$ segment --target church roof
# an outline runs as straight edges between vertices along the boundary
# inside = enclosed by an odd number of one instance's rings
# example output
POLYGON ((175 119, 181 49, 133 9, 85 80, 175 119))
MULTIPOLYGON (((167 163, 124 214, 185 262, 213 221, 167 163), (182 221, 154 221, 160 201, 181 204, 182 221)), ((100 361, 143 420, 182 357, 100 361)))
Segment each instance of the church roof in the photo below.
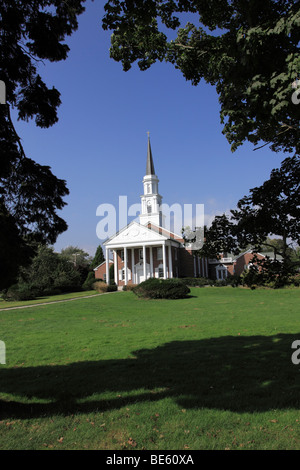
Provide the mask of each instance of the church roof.
POLYGON ((163 227, 158 226, 150 222, 147 222, 149 223, 145 225, 151 230, 153 230, 162 235, 167 236, 168 239, 173 239, 179 241, 180 243, 184 243, 184 241, 183 237, 176 234, 170 231, 163 227))
POLYGON ((147 157, 146 174, 147 175, 155 175, 155 171, 153 161, 151 147, 150 141, 150 137, 148 135, 148 142, 147 157))
POLYGON ((146 226, 138 223, 135 221, 129 222, 129 224, 114 235, 107 239, 103 244, 105 246, 109 248, 112 247, 136 246, 139 246, 146 242, 162 242, 168 240, 168 236, 152 230, 146 226))
MULTIPOLYGON (((94 268, 92 269, 95 271, 100 267, 105 264, 106 264, 106 260, 103 261, 103 262, 94 268)), ((109 263, 113 263, 113 262, 110 258, 109 263)))

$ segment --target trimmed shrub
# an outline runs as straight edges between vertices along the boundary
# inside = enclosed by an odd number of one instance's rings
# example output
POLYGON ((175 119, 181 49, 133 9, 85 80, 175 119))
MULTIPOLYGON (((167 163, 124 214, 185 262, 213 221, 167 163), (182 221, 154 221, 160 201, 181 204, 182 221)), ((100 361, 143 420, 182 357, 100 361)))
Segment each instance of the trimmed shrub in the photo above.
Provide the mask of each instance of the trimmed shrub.
POLYGON ((108 285, 103 281, 97 281, 93 283, 93 288, 96 292, 101 293, 107 292, 107 289, 108 285))
POLYGON ((223 287, 228 285, 226 279, 217 279, 219 280, 215 280, 213 284, 213 286, 218 287, 223 287))
POLYGON ((129 284, 126 286, 125 284, 122 289, 124 291, 133 291, 133 289, 138 285, 136 284, 129 284))
POLYGON ((115 283, 111 283, 111 284, 107 286, 107 292, 113 292, 118 290, 118 288, 116 284, 115 283))
POLYGON ((108 285, 103 281, 96 281, 95 283, 94 281, 93 288, 95 290, 99 293, 103 293, 117 291, 117 285, 114 283, 108 285))
POLYGON ((150 278, 136 286, 132 291, 139 297, 151 299, 178 299, 187 297, 190 292, 189 287, 184 284, 181 280, 175 279, 166 279, 168 280, 154 278, 150 278))

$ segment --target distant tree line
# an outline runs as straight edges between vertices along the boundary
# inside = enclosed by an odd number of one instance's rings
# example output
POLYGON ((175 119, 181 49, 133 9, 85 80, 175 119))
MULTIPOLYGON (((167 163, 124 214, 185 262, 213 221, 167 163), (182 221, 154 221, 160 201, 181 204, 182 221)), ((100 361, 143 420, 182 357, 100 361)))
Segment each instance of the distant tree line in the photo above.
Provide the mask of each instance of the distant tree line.
POLYGON ((85 290, 91 290, 95 281, 94 268, 104 261, 104 257, 101 245, 98 247, 94 258, 83 250, 75 246, 69 246, 58 253, 54 251, 53 247, 41 245, 36 248, 36 254, 29 266, 19 268, 18 281, 2 291, 2 296, 7 300, 30 300, 38 297, 85 290))

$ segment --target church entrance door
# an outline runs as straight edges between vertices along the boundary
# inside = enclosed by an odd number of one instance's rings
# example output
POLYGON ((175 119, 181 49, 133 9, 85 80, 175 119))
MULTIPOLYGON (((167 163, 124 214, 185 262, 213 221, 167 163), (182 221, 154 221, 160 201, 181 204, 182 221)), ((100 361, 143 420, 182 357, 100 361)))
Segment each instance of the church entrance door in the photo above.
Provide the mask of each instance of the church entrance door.
MULTIPOLYGON (((144 274, 143 264, 139 264, 137 265, 135 270, 136 274, 136 283, 138 284, 144 281, 145 280, 144 275, 144 274)), ((148 279, 150 276, 150 268, 149 264, 146 264, 146 278, 148 279)))

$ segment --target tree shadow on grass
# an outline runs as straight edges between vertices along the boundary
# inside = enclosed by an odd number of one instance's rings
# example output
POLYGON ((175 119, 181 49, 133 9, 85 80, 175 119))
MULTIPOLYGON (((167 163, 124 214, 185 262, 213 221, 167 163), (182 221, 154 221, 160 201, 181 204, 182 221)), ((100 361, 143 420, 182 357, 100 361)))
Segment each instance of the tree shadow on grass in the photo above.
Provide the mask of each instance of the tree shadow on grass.
POLYGON ((129 404, 148 401, 156 401, 166 397, 171 398, 182 408, 209 408, 243 412, 261 412, 273 409, 300 408, 300 367, 293 364, 291 358, 293 352, 291 345, 295 339, 300 339, 300 335, 280 334, 275 336, 229 336, 193 341, 176 341, 165 344, 154 349, 145 349, 133 352, 134 358, 74 363, 67 365, 9 368, 0 369, 0 393, 10 394, 17 397, 15 401, 0 401, 0 418, 26 418, 62 414, 85 413, 118 409, 129 404), (105 392, 109 399, 100 397, 105 392))

